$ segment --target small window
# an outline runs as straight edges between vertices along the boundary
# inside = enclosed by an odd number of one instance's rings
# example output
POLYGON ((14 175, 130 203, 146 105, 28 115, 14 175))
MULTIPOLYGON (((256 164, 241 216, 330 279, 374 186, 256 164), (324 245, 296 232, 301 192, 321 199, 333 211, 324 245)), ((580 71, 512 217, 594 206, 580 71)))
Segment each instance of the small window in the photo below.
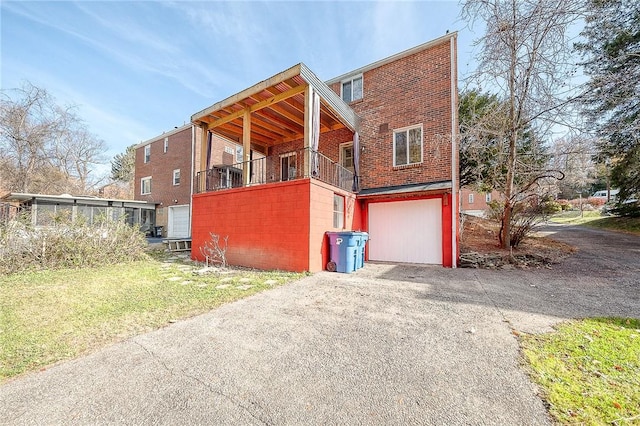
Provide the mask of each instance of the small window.
POLYGON ((144 147, 144 163, 148 163, 150 162, 151 146, 150 144, 144 147))
POLYGON ((401 166, 405 165, 418 164, 422 162, 423 149, 422 134, 422 125, 421 125, 395 130, 393 134, 394 166, 401 166))
POLYGON ((163 152, 166 153, 167 153, 168 149, 169 141, 168 137, 165 137, 164 141, 163 152))
POLYGON ((354 170, 354 159, 353 142, 347 142, 349 143, 344 143, 340 145, 340 151, 339 155, 340 165, 346 169, 350 170, 352 173, 354 170))
POLYGON ((239 163, 243 162, 244 161, 243 156, 243 147, 239 146, 237 146, 236 149, 236 162, 239 163))
POLYGON ((235 154, 235 150, 231 147, 227 146, 224 147, 224 152, 231 155, 235 154))
POLYGON ((141 179, 141 195, 147 195, 151 193, 151 177, 145 177, 141 179))
POLYGON ((473 204, 474 202, 474 194, 470 193, 468 196, 468 202, 469 204, 473 204))
POLYGON ((341 95, 343 100, 348 103, 358 100, 363 98, 363 79, 362 74, 354 77, 347 80, 342 81, 341 88, 341 95))
POLYGON ((344 220, 345 200, 343 196, 334 193, 333 212, 333 228, 344 229, 344 220))
POLYGON ((177 170, 173 170, 173 185, 175 186, 180 184, 180 169, 175 169, 177 170))
POLYGON ((485 200, 487 203, 491 202, 492 198, 490 193, 489 192, 485 194, 485 200))

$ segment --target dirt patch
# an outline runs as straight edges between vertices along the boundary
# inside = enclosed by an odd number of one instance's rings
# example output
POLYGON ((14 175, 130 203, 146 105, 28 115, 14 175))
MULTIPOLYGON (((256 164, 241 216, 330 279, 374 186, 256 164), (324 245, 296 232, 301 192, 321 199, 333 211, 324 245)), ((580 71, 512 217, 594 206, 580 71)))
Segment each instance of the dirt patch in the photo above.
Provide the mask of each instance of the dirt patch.
POLYGON ((504 250, 499 247, 498 232, 499 228, 497 224, 486 219, 465 215, 460 247, 461 251, 460 262, 460 267, 485 268, 501 268, 506 269, 515 267, 524 268, 534 267, 536 268, 545 267, 549 268, 576 251, 575 247, 550 238, 534 234, 526 238, 517 248, 510 250, 504 250))

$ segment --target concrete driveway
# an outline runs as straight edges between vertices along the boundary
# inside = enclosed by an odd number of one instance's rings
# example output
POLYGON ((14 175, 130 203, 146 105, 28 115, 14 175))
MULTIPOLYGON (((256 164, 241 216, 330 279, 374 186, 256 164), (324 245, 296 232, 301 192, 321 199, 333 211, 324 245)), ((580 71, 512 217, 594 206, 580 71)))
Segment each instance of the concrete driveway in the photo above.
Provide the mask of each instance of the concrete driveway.
POLYGON ((491 271, 420 266, 370 264, 353 274, 321 273, 226 306, 209 313, 126 341, 93 354, 7 383, 0 388, 0 424, 443 424, 451 425, 486 424, 551 424, 544 407, 521 366, 514 330, 541 333, 565 318, 598 315, 640 316, 640 238, 572 227, 554 227, 547 230, 581 247, 579 253, 555 269, 491 271))

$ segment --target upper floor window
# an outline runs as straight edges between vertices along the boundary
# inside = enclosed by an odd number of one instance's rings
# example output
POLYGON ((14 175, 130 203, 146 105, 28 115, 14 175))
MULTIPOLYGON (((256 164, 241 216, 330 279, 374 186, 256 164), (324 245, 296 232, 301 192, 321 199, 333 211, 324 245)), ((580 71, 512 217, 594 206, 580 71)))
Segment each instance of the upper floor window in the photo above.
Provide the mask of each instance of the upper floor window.
POLYGON ((141 195, 147 195, 151 193, 151 177, 149 176, 150 177, 145 177, 141 179, 141 195))
POLYGON ((473 204, 474 202, 474 195, 475 194, 472 193, 468 194, 468 202, 469 204, 473 204))
POLYGON ((148 163, 150 160, 151 149, 151 145, 149 144, 144 147, 144 163, 148 163))
POLYGON ((341 96, 344 101, 348 103, 353 101, 358 100, 363 98, 363 75, 359 75, 346 80, 341 81, 341 96))
POLYGON ((398 166, 422 163, 423 150, 422 125, 415 126, 394 130, 393 137, 393 165, 398 166))
POLYGON ((244 161, 243 156, 243 147, 239 146, 237 146, 236 149, 236 162, 239 163, 243 162, 244 161))
POLYGON ((485 194, 485 200, 487 203, 491 202, 492 198, 491 193, 489 192, 485 194))
POLYGON ((179 185, 180 183, 180 169, 175 169, 177 170, 173 170, 173 185, 179 185))
POLYGON ((168 150, 169 141, 168 137, 165 137, 164 140, 163 151, 165 154, 168 150))
POLYGON ((346 143, 340 144, 340 148, 339 157, 340 165, 346 169, 350 170, 352 173, 354 170, 354 159, 353 142, 346 143))

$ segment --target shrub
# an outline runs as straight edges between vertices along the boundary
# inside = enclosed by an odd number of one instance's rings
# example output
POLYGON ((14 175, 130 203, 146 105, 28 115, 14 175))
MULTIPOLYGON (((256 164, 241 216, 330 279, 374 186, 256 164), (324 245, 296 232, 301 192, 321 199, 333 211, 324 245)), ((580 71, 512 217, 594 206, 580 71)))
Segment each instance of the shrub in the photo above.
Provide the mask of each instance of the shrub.
POLYGON ((89 267, 138 260, 145 257, 146 240, 141 232, 122 221, 102 220, 94 224, 89 224, 80 220, 73 223, 66 218, 56 218, 49 227, 35 228, 23 221, 13 220, 0 227, 0 272, 8 274, 30 269, 52 269, 89 267))
POLYGON ((572 210, 572 205, 570 201, 565 199, 560 199, 556 201, 560 204, 562 211, 572 210))
MULTIPOLYGON (((531 198, 517 203, 513 206, 511 218, 511 225, 510 246, 516 248, 528 236, 534 231, 535 227, 546 220, 546 209, 550 201, 542 201, 538 203, 536 198, 531 198)), ((495 200, 487 204, 489 205, 488 218, 497 222, 500 226, 498 233, 498 237, 502 245, 502 218, 504 215, 504 203, 495 200)))

